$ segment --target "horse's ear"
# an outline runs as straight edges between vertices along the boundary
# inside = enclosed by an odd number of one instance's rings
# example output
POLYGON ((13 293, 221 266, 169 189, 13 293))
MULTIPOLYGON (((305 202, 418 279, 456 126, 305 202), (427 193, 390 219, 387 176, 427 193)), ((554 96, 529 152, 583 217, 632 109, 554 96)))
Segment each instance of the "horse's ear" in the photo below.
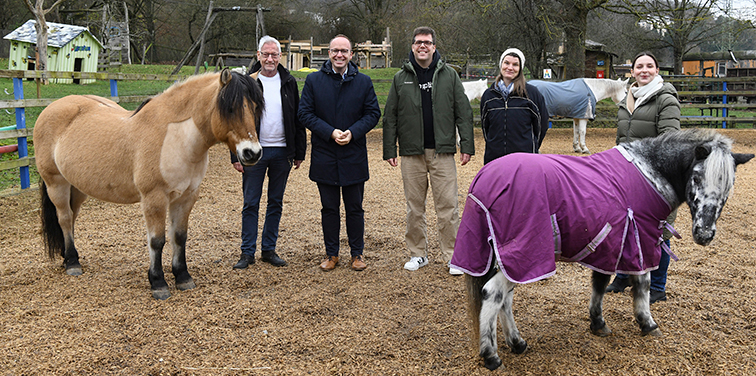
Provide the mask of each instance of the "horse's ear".
POLYGON ((756 155, 752 154, 732 153, 732 155, 735 161, 736 166, 737 165, 745 163, 751 160, 756 155))
POLYGON ((700 145, 695 148, 695 156, 696 160, 702 160, 708 157, 711 152, 711 146, 710 146, 706 144, 702 144, 704 145, 700 145))
POLYGON ((232 75, 231 71, 227 68, 224 68, 221 72, 220 79, 222 87, 223 86, 227 85, 231 80, 232 79, 232 75))

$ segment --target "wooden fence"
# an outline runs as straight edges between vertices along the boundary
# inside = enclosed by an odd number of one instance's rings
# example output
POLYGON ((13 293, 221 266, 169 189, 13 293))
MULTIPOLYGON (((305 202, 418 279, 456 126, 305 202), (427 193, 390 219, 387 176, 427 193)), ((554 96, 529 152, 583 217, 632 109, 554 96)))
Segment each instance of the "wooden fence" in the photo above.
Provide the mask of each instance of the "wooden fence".
POLYGON ((694 116, 683 116, 680 121, 686 125, 696 125, 705 126, 720 123, 722 128, 733 127, 737 124, 746 124, 753 127, 756 117, 752 114, 745 116, 734 116, 730 113, 734 110, 753 111, 756 107, 756 77, 723 77, 719 78, 705 77, 673 77, 665 79, 677 87, 683 108, 693 108, 700 111, 700 115, 694 116))
MULTIPOLYGON (((756 77, 738 77, 718 78, 696 77, 669 77, 664 79, 672 83, 678 90, 682 107, 700 110, 700 115, 681 117, 682 126, 717 127, 748 126, 753 127, 756 122, 756 116, 732 116, 730 111, 737 110, 749 111, 756 109, 756 98, 756 77)), ((149 97, 148 95, 118 96, 117 82, 124 80, 144 80, 177 81, 186 76, 172 75, 105 73, 60 72, 46 72, 34 71, 0 70, 0 78, 12 78, 14 83, 14 100, 0 100, 0 109, 15 109, 17 123, 15 129, 0 129, 0 139, 17 139, 18 160, 0 161, 0 170, 19 169, 22 190, 30 187, 29 174, 29 166, 34 165, 34 157, 28 154, 27 142, 32 136, 32 127, 26 127, 25 108, 34 107, 45 107, 56 99, 24 99, 23 87, 22 83, 23 79, 64 78, 110 80, 111 100, 120 103, 140 103, 149 97)), ((597 105, 597 115, 593 126, 613 126, 616 122, 616 106, 608 101, 603 101, 597 105)), ((553 126, 571 127, 572 119, 551 118, 553 126)), ((476 124, 480 122, 478 109, 474 108, 476 124)), ((391 80, 381 79, 373 83, 390 84, 391 80)), ((377 96, 386 98, 388 92, 379 92, 377 96)))
POLYGON ((6 127, 0 128, 0 140, 9 139, 17 139, 17 144, 4 150, 18 152, 18 159, 0 161, 0 170, 19 169, 21 190, 27 189, 31 187, 29 167, 35 165, 34 156, 28 154, 28 141, 33 135, 33 127, 27 127, 25 109, 32 107, 45 107, 58 98, 44 99, 24 99, 23 80, 28 79, 61 78, 109 80, 111 94, 110 99, 118 103, 140 103, 150 97, 149 95, 141 95, 118 97, 118 91, 117 82, 123 80, 147 80, 174 81, 182 79, 187 76, 171 75, 139 74, 105 73, 60 72, 25 71, 12 70, 0 70, 0 78, 11 78, 13 82, 14 100, 0 100, 0 109, 15 109, 16 123, 15 127, 6 127))
MULTIPOLYGON (((685 77, 665 77, 665 81, 673 84, 677 89, 682 109, 695 109, 701 112, 697 115, 683 115, 680 120, 683 127, 716 127, 727 128, 748 126, 753 128, 756 124, 756 81, 756 77, 723 77, 719 78, 687 76, 685 77), (736 116, 731 113, 736 110, 754 112, 746 116, 736 116)), ((595 120, 598 124, 616 124, 617 107, 606 100, 597 105, 597 116, 595 120), (612 117, 601 116, 602 113, 613 113, 612 117)), ((571 119, 552 119, 552 122, 565 126, 571 126, 571 119)))

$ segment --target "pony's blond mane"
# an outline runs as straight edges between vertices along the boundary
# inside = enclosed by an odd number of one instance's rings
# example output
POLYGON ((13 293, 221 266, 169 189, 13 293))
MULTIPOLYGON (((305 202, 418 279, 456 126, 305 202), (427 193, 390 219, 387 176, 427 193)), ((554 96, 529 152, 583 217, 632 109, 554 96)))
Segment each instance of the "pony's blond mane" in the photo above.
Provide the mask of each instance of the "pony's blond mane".
MULTIPOLYGON (((192 84, 196 81, 203 80, 210 78, 210 76, 216 75, 218 73, 208 72, 206 73, 189 77, 182 80, 177 81, 163 91, 153 96, 148 98, 144 101, 133 111, 131 115, 132 117, 136 115, 149 103, 157 99, 165 99, 169 96, 175 91, 184 86, 192 84)), ((211 79, 210 83, 214 82, 211 79)), ((220 82, 216 79, 215 82, 220 82)))
POLYGON ((206 79, 210 76, 216 76, 219 74, 215 72, 207 72, 202 74, 190 76, 182 80, 177 81, 171 85, 171 86, 164 90, 161 94, 167 93, 185 85, 190 84, 196 81, 206 79))

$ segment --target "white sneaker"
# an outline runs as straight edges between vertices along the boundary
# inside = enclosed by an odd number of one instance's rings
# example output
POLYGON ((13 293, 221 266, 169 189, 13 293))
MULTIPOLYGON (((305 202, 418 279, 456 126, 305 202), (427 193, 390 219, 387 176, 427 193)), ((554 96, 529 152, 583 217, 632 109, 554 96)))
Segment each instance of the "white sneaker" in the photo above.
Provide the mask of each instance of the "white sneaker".
POLYGON ((464 272, 450 265, 449 266, 449 274, 453 276, 460 276, 464 274, 464 272))
POLYGON ((404 265, 404 269, 412 271, 418 270, 419 268, 427 265, 428 261, 427 257, 411 257, 411 259, 404 265))

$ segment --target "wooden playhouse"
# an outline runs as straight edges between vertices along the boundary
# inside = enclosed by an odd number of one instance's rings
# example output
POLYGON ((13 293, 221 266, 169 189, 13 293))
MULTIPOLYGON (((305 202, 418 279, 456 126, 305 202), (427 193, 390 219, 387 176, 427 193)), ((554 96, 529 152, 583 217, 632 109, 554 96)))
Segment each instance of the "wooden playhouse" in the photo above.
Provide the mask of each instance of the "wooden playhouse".
MULTIPOLYGON (((79 26, 48 22, 48 71, 79 72, 97 72, 99 52, 103 49, 102 44, 92 35, 88 28, 79 26)), ((35 20, 29 20, 20 27, 3 37, 10 41, 9 62, 9 70, 34 70, 36 65, 36 39, 35 20)), ((94 83, 93 79, 59 79, 50 80, 56 83, 75 83, 79 84, 94 83)))

